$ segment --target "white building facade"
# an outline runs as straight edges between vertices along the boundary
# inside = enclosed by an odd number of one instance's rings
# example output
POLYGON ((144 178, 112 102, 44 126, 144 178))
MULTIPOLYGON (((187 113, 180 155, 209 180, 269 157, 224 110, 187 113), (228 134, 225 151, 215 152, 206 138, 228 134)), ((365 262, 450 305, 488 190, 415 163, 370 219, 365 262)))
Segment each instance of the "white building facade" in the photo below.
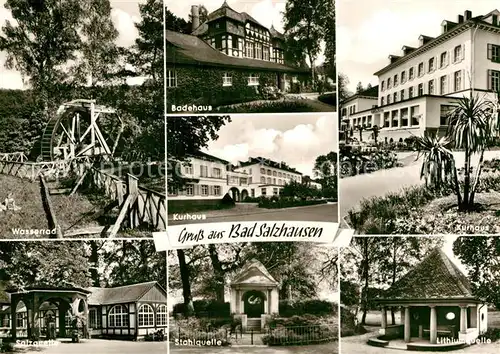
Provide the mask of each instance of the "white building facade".
POLYGON ((186 187, 181 190, 169 189, 168 199, 218 200, 229 194, 236 201, 244 201, 246 197, 266 197, 279 196, 284 186, 292 182, 302 183, 302 174, 294 169, 284 166, 280 168, 280 164, 267 159, 259 158, 251 158, 246 162, 242 162, 237 166, 232 166, 229 162, 201 152, 196 156, 190 156, 189 162, 176 164, 172 171, 182 178, 186 179, 186 187))
POLYGON ((446 117, 459 98, 472 95, 485 99, 493 98, 492 93, 500 88, 500 12, 495 10, 484 16, 472 17, 472 13, 468 10, 462 15, 458 15, 457 22, 442 21, 442 34, 436 38, 420 35, 418 47, 403 46, 401 56, 389 55, 390 64, 375 73, 379 81, 379 93, 377 99, 377 106, 358 110, 353 114, 342 117, 345 129, 365 123, 363 138, 367 140, 373 139, 372 129, 376 124, 379 128, 378 141, 401 141, 413 135, 420 136, 426 131, 445 132, 449 123, 446 117))

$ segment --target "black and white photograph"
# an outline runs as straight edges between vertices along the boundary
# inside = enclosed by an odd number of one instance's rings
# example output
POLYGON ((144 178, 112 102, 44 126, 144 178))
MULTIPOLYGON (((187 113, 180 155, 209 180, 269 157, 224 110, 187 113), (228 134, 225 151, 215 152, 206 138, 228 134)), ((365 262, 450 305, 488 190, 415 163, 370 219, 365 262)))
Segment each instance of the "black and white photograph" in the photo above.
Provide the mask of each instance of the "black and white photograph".
POLYGON ((165 0, 166 12, 166 67, 165 78, 167 93, 167 112, 174 114, 309 112, 335 112, 337 107, 335 56, 335 21, 334 0, 189 0, 185 1, 165 0))
POLYGON ((313 246, 303 242, 257 242, 259 243, 213 244, 169 252, 170 275, 169 280, 170 297, 173 306, 170 327, 170 353, 239 353, 287 354, 298 353, 338 353, 338 249, 333 247, 313 246))
POLYGON ((21 239, 103 237, 152 237, 152 232, 166 229, 166 217, 164 132, 163 7, 162 0, 127 1, 107 0, 60 0, 30 1, 0 0, 0 186, 0 237, 21 239))
POLYGON ((166 335, 168 328, 168 315, 166 267, 166 252, 157 252, 153 240, 138 240, 120 241, 94 240, 90 241, 4 241, 0 243, 0 347, 2 353, 42 353, 47 354, 70 353, 78 354, 91 353, 165 353, 167 349, 166 335))
POLYGON ((499 182, 498 172, 500 157, 499 84, 500 13, 492 1, 409 1, 375 0, 360 8, 355 1, 337 1, 339 14, 338 41, 340 116, 340 172, 341 219, 359 234, 420 234, 424 235, 451 234, 500 234, 499 182))
POLYGON ((341 344, 342 354, 361 353, 372 354, 392 352, 397 353, 424 351, 434 353, 445 351, 454 351, 465 354, 469 353, 494 354, 500 350, 500 311, 499 294, 500 274, 498 270, 500 238, 492 236, 395 237, 355 237, 351 246, 340 251, 341 331, 341 344))
POLYGON ((169 226, 198 223, 242 222, 249 221, 300 221, 337 223, 338 219, 337 196, 337 124, 336 114, 270 115, 253 115, 211 116, 171 116, 167 118, 168 141, 167 145, 168 165, 168 222, 169 226))

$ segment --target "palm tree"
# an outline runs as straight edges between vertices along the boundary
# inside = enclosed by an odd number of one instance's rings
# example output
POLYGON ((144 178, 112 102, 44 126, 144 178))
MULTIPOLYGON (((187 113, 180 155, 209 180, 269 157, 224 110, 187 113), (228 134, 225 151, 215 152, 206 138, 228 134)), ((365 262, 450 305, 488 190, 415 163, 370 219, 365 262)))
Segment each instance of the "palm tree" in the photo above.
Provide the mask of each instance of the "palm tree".
POLYGON ((454 156, 451 150, 452 142, 448 137, 439 137, 437 132, 433 134, 426 131, 422 137, 417 137, 415 143, 416 149, 418 153, 417 158, 424 157, 420 174, 420 178, 425 178, 426 186, 434 189, 438 189, 446 185, 453 185, 457 197, 459 205, 461 204, 461 198, 460 189, 458 181, 458 174, 456 169, 454 156))
POLYGON ((457 107, 450 113, 450 124, 447 134, 454 143, 454 148, 464 149, 465 154, 463 199, 459 206, 459 211, 470 211, 474 205, 474 199, 479 180, 484 158, 484 151, 488 148, 490 143, 498 134, 500 125, 498 119, 498 102, 486 101, 473 96, 461 98, 457 103, 457 107), (472 170, 471 158, 475 154, 480 154, 480 159, 476 170, 476 174, 473 179, 471 178, 472 170))

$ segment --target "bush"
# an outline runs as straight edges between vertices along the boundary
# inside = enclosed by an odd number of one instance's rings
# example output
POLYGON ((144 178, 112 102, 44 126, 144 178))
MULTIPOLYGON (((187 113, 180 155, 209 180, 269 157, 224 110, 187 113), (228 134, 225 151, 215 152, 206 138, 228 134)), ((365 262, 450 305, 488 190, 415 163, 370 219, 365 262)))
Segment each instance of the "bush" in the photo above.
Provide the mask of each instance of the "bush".
POLYGON ((491 342, 496 342, 500 340, 500 328, 488 328, 486 332, 478 337, 480 338, 478 339, 491 340, 491 342))
POLYGON ((355 315, 347 308, 341 306, 341 337, 346 337, 361 334, 367 333, 367 330, 361 325, 356 325, 355 315))
POLYGON ((256 103, 247 104, 243 104, 231 107, 220 107, 214 110, 215 112, 226 113, 272 113, 295 112, 318 112, 323 111, 311 105, 305 100, 295 101, 287 100, 284 101, 279 101, 256 103))
POLYGON ((323 300, 312 300, 298 301, 280 300, 279 305, 279 312, 281 317, 288 317, 308 315, 323 316, 331 316, 337 313, 337 306, 335 303, 323 300))
POLYGON ((334 93, 329 93, 327 94, 319 95, 318 100, 326 104, 333 105, 331 106, 335 106, 337 105, 336 98, 336 94, 334 93))
POLYGON ((338 329, 337 325, 338 321, 334 317, 327 319, 321 319, 315 316, 308 315, 302 316, 294 316, 290 318, 275 318, 269 322, 269 333, 262 338, 263 343, 270 346, 287 345, 302 345, 328 342, 338 340, 338 329))
MULTIPOLYGON (((229 302, 221 303, 211 299, 205 300, 197 300, 193 301, 194 313, 195 317, 200 318, 208 317, 213 318, 230 318, 230 306, 229 302)), ((185 311, 184 310, 185 308, 184 303, 179 303, 174 305, 173 310, 173 315, 183 315, 185 311)))
POLYGON ((372 151, 362 151, 359 149, 353 149, 352 146, 342 146, 340 150, 340 174, 341 178, 345 177, 354 176, 360 174, 371 173, 383 169, 387 169, 402 166, 398 161, 397 155, 393 150, 393 149, 379 148, 372 151))
POLYGON ((274 196, 270 198, 264 198, 260 200, 258 204, 259 208, 273 209, 294 207, 301 206, 307 206, 325 204, 328 202, 325 200, 305 200, 289 198, 283 197, 281 198, 274 196))

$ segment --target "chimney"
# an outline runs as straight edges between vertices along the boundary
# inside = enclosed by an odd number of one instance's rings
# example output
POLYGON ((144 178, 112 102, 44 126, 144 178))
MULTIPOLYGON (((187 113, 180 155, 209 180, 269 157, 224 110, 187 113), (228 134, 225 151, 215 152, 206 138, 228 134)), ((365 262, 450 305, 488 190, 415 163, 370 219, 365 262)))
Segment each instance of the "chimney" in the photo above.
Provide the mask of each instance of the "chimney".
POLYGON ((466 10, 464 13, 464 17, 465 21, 467 21, 471 19, 472 17, 472 12, 470 10, 466 10))
POLYGON ((195 31, 200 25, 199 10, 199 6, 197 5, 192 5, 191 11, 192 19, 192 31, 195 31))
POLYGON ((458 15, 458 23, 460 24, 464 22, 464 16, 462 15, 458 15))

